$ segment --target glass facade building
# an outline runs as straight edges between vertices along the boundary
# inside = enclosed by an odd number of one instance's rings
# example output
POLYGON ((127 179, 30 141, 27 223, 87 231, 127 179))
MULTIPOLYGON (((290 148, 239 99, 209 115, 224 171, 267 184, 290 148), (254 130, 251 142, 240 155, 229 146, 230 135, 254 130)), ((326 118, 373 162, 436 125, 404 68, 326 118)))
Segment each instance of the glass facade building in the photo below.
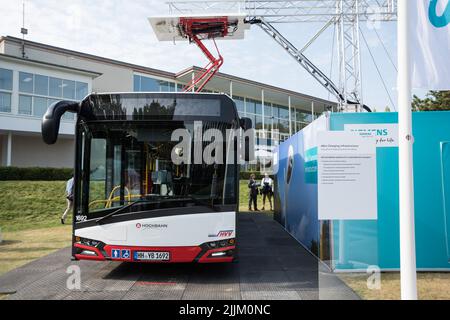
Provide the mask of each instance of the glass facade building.
MULTIPOLYGON (((38 117, 42 117, 50 105, 62 99, 76 101, 83 99, 88 93, 88 85, 87 83, 70 80, 51 77, 49 76, 24 72, 19 72, 19 114, 24 115, 28 115, 38 117)), ((69 113, 64 115, 64 119, 69 120, 74 120, 74 114, 69 113)))

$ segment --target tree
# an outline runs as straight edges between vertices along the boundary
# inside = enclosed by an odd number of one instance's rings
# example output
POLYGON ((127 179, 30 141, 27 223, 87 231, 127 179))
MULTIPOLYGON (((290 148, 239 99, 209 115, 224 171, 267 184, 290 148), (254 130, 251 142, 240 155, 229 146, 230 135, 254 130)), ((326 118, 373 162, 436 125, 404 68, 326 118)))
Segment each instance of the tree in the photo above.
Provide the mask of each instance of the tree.
POLYGON ((389 106, 386 106, 385 108, 385 112, 391 112, 391 110, 389 106))
POLYGON ((423 100, 415 95, 414 96, 412 104, 412 109, 415 111, 435 111, 450 110, 450 91, 430 91, 423 100))

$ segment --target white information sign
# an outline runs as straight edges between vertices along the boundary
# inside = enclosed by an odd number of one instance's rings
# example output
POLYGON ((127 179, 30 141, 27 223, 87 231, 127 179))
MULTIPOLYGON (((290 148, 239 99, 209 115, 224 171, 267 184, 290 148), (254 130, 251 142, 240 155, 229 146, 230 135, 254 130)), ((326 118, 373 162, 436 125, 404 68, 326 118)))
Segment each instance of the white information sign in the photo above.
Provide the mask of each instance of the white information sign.
POLYGON ((362 137, 375 138, 377 148, 378 147, 398 147, 398 124, 388 123, 383 123, 379 124, 344 124, 344 130, 350 132, 356 133, 362 137))
POLYGON ((376 162, 376 143, 374 138, 362 137, 351 132, 339 131, 318 132, 318 212, 319 220, 377 220, 377 185, 376 162))

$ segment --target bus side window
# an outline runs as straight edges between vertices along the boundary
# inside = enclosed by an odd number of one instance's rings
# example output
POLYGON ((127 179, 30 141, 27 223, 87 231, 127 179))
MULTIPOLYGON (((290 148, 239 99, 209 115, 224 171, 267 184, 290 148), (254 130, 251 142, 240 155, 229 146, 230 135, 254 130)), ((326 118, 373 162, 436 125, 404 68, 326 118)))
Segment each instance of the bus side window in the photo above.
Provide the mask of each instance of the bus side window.
POLYGON ((91 155, 90 159, 89 200, 89 207, 90 211, 105 208, 107 196, 105 193, 106 187, 106 140, 104 139, 93 138, 91 142, 91 155))

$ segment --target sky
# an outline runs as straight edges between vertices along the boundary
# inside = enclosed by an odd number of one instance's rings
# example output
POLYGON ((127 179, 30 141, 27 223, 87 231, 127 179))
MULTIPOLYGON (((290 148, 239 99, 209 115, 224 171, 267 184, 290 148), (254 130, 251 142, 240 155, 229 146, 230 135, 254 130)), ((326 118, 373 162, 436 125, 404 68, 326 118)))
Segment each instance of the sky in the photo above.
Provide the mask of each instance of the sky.
MULTIPOLYGON (((149 16, 167 15, 169 11, 165 0, 31 0, 25 0, 25 26, 29 31, 26 39, 51 45, 172 72, 177 72, 193 65, 202 66, 206 65, 206 59, 195 45, 184 42, 159 42, 156 37, 147 19, 149 16)), ((224 41, 217 42, 225 61, 221 71, 233 75, 327 99, 332 97, 278 45, 256 26, 251 27, 244 40, 224 41)), ((363 103, 378 111, 383 111, 387 105, 392 110, 396 110, 397 97, 396 92, 396 22, 384 22, 376 25, 376 34, 371 26, 362 23, 361 29, 387 88, 384 87, 365 42, 361 38, 361 50, 363 90, 363 103)), ((334 28, 330 27, 305 51, 305 55, 337 84, 338 82, 336 43, 333 51, 334 28)), ((22 0, 0 0, 0 35, 21 37, 20 30, 22 26, 22 0)), ((276 24, 286 38, 299 48, 304 46, 323 25, 315 23, 276 24)), ((422 97, 425 92, 415 92, 422 97)))

